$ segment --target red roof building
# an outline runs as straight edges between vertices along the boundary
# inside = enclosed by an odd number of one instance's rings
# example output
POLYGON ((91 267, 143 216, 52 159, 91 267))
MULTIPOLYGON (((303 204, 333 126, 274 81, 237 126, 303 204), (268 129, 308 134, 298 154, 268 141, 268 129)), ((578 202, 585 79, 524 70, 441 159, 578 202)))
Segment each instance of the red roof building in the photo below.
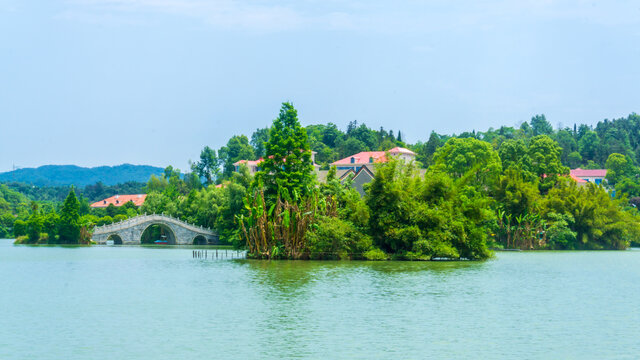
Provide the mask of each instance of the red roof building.
POLYGON ((570 173, 570 177, 579 184, 586 184, 587 182, 587 181, 577 177, 575 175, 571 174, 570 173))
POLYGON ((396 147, 386 151, 371 151, 363 152, 338 160, 330 165, 336 166, 336 170, 345 170, 351 168, 358 172, 363 165, 377 163, 383 163, 387 161, 386 154, 388 152, 390 155, 406 161, 410 161, 415 159, 416 154, 407 148, 396 147))
POLYGON ((90 205, 93 208, 100 208, 107 207, 111 204, 117 207, 121 206, 130 201, 131 201, 138 207, 142 206, 146 198, 147 194, 135 194, 133 195, 115 195, 106 199, 96 202, 90 205))
POLYGON ((584 169, 578 168, 570 170, 570 176, 573 178, 577 178, 582 180, 586 182, 591 182, 597 184, 601 184, 605 179, 607 173, 607 169, 584 169))

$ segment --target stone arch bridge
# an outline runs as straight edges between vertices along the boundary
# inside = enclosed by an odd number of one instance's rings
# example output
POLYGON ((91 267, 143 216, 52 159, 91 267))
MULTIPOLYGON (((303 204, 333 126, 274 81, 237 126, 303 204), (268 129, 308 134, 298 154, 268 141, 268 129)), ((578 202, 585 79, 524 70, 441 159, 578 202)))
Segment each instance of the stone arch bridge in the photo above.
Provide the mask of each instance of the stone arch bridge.
POLYGON ((167 239, 168 244, 177 245, 188 245, 197 244, 202 245, 218 243, 218 235, 210 229, 190 224, 175 218, 169 216, 156 214, 150 215, 145 214, 135 217, 113 224, 95 227, 92 236, 92 240, 99 244, 106 244, 108 240, 113 240, 114 244, 135 245, 141 244, 141 238, 147 228, 153 225, 160 225, 163 230, 167 233, 167 239))

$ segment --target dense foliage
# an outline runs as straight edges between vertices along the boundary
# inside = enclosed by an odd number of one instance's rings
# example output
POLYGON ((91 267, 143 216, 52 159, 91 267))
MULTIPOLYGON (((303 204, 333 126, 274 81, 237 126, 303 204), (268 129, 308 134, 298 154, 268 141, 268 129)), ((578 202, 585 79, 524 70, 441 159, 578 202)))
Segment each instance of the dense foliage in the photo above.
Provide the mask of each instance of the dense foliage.
POLYGON ((503 127, 482 132, 473 131, 451 136, 431 133, 425 143, 406 144, 401 132, 371 129, 354 121, 342 132, 335 124, 301 126, 295 108, 285 102, 271 127, 258 129, 251 136, 235 135, 218 151, 205 147, 186 175, 170 166, 149 178, 144 188, 133 183, 110 187, 100 184, 91 185, 77 191, 78 197, 68 188, 35 188, 18 184, 0 186, 0 233, 21 236, 24 242, 85 242, 92 226, 106 224, 144 213, 165 213, 196 224, 216 229, 224 242, 245 247, 257 258, 407 260, 450 259, 482 259, 491 256, 490 248, 548 249, 622 249, 640 241, 640 231, 636 206, 640 205, 640 116, 633 114, 626 118, 600 122, 594 127, 583 125, 554 129, 542 114, 516 127, 503 127), (390 149, 396 146, 410 147, 417 155, 415 162, 407 163, 393 159, 376 167, 374 180, 366 186, 364 198, 351 187, 349 179, 338 180, 331 162, 361 151, 390 149), (108 197, 111 192, 148 193, 146 203, 138 210, 133 204, 103 209, 88 209, 88 199, 108 197), (607 181, 600 185, 590 184, 578 185, 568 177, 569 168, 607 168, 607 181), (329 171, 326 182, 320 184, 314 177, 309 150, 317 151, 316 162, 329 171), (234 162, 263 158, 257 177, 253 177, 245 166, 235 167, 234 162), (63 205, 60 193, 67 195, 63 205))
MULTIPOLYGON (((146 179, 144 183, 129 181, 124 183, 113 185, 106 185, 101 182, 79 188, 74 187, 74 191, 80 196, 86 199, 90 203, 110 197, 117 194, 141 194, 146 192, 146 179)), ((27 183, 11 182, 6 184, 7 187, 24 195, 30 200, 40 202, 50 202, 54 203, 63 202, 73 186, 35 186, 27 183)))

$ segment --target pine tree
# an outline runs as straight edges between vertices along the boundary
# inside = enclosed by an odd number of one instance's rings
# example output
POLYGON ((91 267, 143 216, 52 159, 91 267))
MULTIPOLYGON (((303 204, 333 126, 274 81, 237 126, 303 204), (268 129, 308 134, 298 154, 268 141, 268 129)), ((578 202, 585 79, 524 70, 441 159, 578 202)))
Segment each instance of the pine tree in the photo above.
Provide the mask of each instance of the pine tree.
POLYGON ((72 187, 64 203, 60 213, 60 220, 58 228, 59 239, 60 243, 67 244, 77 244, 79 240, 80 236, 79 213, 80 204, 75 194, 73 187, 72 187))
POLYGON ((265 144, 266 156, 265 160, 260 164, 261 170, 256 177, 256 181, 261 181, 265 189, 265 195, 271 200, 275 199, 278 193, 285 197, 305 196, 310 193, 313 179, 313 166, 311 160, 311 152, 308 141, 306 130, 301 126, 297 117, 297 112, 293 105, 287 102, 282 105, 278 118, 274 120, 270 133, 270 141, 265 144))

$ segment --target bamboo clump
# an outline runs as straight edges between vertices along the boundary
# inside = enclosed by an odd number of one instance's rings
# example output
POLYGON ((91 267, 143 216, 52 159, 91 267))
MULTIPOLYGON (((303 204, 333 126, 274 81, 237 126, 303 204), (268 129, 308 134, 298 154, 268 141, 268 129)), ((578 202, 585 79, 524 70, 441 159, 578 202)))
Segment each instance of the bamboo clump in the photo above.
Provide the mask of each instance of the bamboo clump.
POLYGON ((240 216, 241 233, 246 243, 249 256, 262 259, 282 258, 287 259, 308 259, 310 253, 306 238, 306 234, 318 215, 329 215, 335 216, 337 209, 336 203, 331 195, 319 200, 317 194, 295 201, 288 199, 284 200, 279 196, 273 205, 268 208, 265 199, 263 191, 257 191, 250 202, 245 200, 245 208, 251 213, 246 217, 240 216))

